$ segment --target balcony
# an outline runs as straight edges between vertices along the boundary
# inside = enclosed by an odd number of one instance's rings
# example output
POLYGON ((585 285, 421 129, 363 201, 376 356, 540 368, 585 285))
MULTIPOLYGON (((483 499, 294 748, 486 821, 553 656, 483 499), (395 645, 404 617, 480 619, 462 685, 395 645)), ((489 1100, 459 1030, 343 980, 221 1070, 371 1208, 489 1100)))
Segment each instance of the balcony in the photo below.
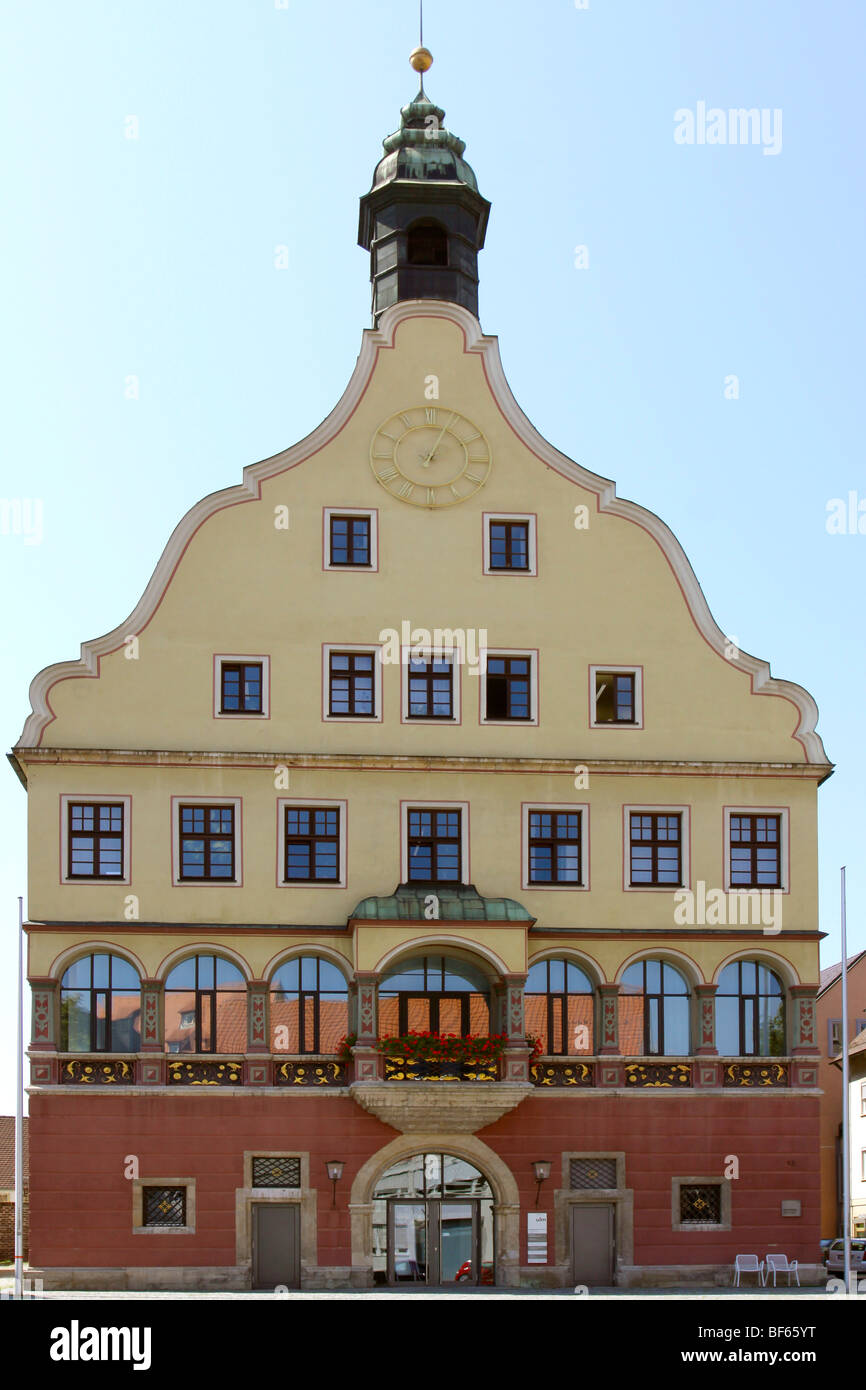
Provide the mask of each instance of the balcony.
MULTIPOLYGON (((553 1090, 618 1090, 622 1092, 735 1090, 748 1093, 817 1087, 816 1059, 809 1057, 755 1057, 707 1056, 679 1058, 603 1056, 536 1056, 527 1062, 527 1049, 513 1046, 497 1055, 465 1058, 424 1057, 350 1049, 342 1054, 177 1055, 156 1053, 31 1053, 31 1084, 36 1087, 62 1085, 106 1090, 131 1087, 201 1088, 348 1089, 357 1101, 397 1128, 405 1127, 395 1118, 401 1106, 411 1105, 430 1120, 443 1109, 436 1095, 461 1096, 456 1108, 486 1115, 499 1107, 502 1115, 529 1094, 553 1090)), ((469 1125, 455 1122, 455 1128, 467 1130, 469 1125)), ((494 1120, 482 1119, 472 1129, 494 1120)))
POLYGON ((351 1046, 355 1039, 346 1040, 352 1052, 355 1078, 349 1089, 356 1102, 385 1123, 404 1133, 443 1131, 472 1133, 496 1121, 534 1092, 526 1071, 529 1048, 522 1038, 509 1040, 503 1033, 482 1037, 411 1033, 381 1038, 372 1046, 351 1046))

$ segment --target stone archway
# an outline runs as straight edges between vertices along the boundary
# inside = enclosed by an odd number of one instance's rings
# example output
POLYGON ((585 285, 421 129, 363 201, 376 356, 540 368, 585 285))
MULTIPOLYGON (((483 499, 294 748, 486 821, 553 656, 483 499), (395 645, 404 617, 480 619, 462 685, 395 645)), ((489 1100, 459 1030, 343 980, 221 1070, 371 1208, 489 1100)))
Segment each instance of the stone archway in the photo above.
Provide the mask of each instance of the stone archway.
POLYGON ((400 1135, 375 1153, 362 1165, 353 1182, 349 1202, 353 1275, 367 1285, 373 1285, 372 1227, 373 1205, 372 1196, 377 1180, 385 1171, 399 1160, 424 1151, 440 1151, 465 1159, 483 1172, 494 1194, 495 1281, 497 1285, 516 1287, 519 1283, 519 1191, 514 1175, 498 1154, 474 1135, 463 1133, 415 1133, 400 1135))

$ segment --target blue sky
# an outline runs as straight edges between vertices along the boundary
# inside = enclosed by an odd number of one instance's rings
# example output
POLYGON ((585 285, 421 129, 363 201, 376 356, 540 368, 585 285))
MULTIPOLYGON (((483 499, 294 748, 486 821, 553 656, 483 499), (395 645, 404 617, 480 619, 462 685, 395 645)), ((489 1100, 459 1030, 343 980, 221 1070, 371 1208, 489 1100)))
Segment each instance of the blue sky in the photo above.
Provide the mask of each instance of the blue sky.
MULTIPOLYGON (((821 923, 825 964, 838 958, 838 868, 849 864, 849 948, 864 948, 862 692, 866 675, 861 627, 866 535, 827 533, 828 501, 866 493, 862 440, 864 298, 861 57, 866 41, 866 11, 859 3, 739 0, 713 7, 700 0, 593 0, 582 10, 570 0, 427 0, 424 37, 436 58, 426 86, 459 136, 493 210, 481 264, 480 319, 498 337, 508 381, 529 418, 559 448, 665 519, 686 549, 719 626, 817 698, 825 747, 839 769, 820 792, 821 923), (781 111, 781 146, 675 143, 675 113, 698 106, 781 111), (724 395, 729 376, 738 377, 739 398, 724 395)), ((368 261, 356 244, 358 200, 416 82, 406 60, 418 37, 415 0, 200 0, 43 2, 7 11, 0 66, 1 156, 6 212, 0 230, 4 332, 2 343, 3 498, 41 502, 42 538, 15 533, 13 510, 0 537, 5 668, 0 698, 7 749, 21 733, 31 676, 120 622, 133 609, 178 518, 204 494, 239 481, 242 467, 286 447, 315 428, 343 392, 369 320, 368 261)), ((10 770, 0 782, 0 1111, 13 1108, 15 896, 25 890, 25 795, 10 770)))

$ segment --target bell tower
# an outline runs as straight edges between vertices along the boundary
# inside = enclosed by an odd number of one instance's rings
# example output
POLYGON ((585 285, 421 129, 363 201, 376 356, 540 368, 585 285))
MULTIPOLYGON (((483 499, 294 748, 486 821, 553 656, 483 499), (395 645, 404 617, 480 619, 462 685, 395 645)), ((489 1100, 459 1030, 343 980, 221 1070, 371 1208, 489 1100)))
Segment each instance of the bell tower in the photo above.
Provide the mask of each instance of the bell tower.
POLYGON ((462 156, 466 144, 443 126, 445 112, 431 101, 424 90, 423 76, 434 60, 428 49, 419 46, 412 53, 409 61, 422 80, 416 98, 401 109, 400 129, 383 140, 384 156, 375 169, 371 190, 360 199, 359 244, 370 253, 373 321, 376 326, 383 311, 397 302, 418 299, 445 300, 459 304, 478 316, 478 253, 484 243, 490 203, 480 195, 474 173, 462 156))

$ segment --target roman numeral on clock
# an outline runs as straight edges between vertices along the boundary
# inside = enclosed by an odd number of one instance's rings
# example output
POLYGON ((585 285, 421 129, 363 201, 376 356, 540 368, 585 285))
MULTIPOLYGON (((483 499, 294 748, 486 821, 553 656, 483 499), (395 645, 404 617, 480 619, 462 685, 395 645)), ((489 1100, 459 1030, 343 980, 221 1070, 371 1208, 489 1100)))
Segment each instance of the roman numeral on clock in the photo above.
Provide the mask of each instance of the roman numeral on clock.
POLYGON ((407 480, 398 488, 398 495, 408 499, 414 490, 414 484, 407 480))
POLYGON ((436 408, 425 408, 425 422, 429 425, 436 425, 438 420, 438 414, 436 408))
POLYGON ((398 470, 396 467, 392 467, 381 472, 377 473, 377 477, 383 482, 388 482, 398 475, 398 470))

